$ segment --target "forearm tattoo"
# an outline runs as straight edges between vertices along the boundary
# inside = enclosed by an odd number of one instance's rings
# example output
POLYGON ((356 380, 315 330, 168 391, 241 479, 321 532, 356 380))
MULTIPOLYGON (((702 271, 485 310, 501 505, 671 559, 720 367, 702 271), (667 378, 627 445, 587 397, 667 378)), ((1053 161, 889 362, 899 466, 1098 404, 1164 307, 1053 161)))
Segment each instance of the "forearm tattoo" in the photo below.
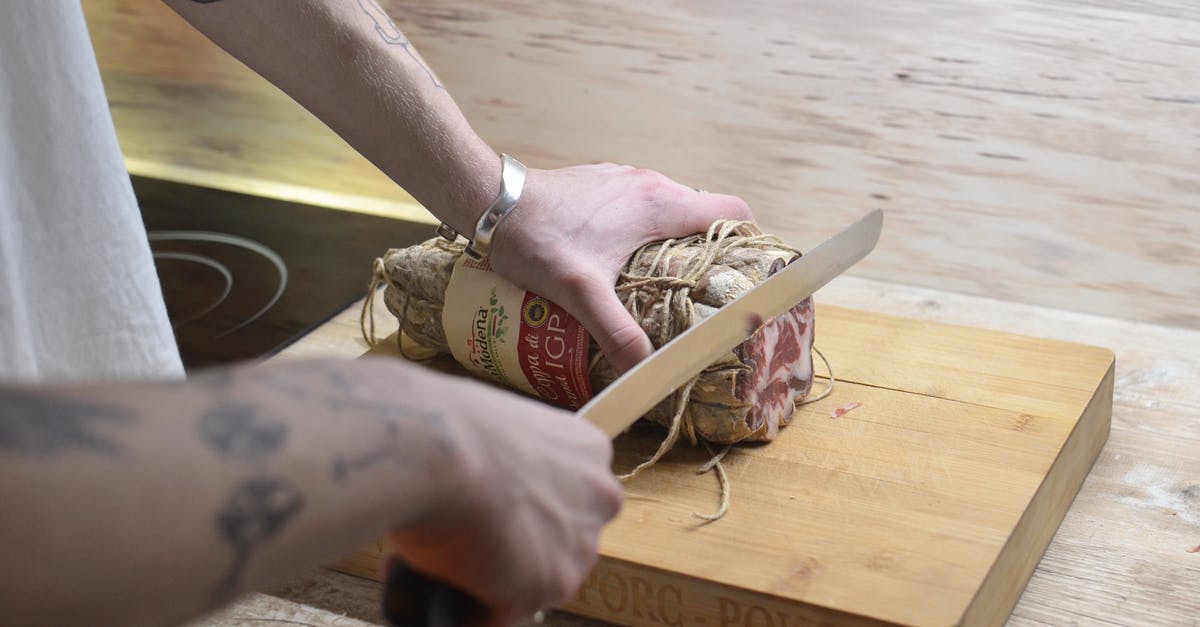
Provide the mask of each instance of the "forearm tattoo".
POLYGON ((398 467, 403 467, 406 461, 401 443, 401 421, 408 422, 419 421, 433 427, 437 437, 436 445, 443 454, 448 454, 452 449, 452 442, 442 415, 435 412, 416 410, 402 406, 398 408, 392 408, 392 416, 384 416, 382 420, 384 434, 380 442, 372 449, 353 455, 336 454, 331 465, 331 475, 335 482, 341 483, 349 480, 352 475, 388 463, 398 467))
POLYGON ((247 479, 236 487, 216 516, 216 524, 221 538, 234 550, 234 561, 214 592, 214 599, 219 602, 227 600, 236 590, 250 558, 255 550, 280 532, 304 507, 304 498, 298 489, 285 479, 269 476, 261 476, 247 479))
MULTIPOLYGON (((442 84, 432 70, 417 53, 410 42, 384 9, 380 6, 376 0, 357 0, 359 6, 363 13, 373 21, 377 33, 383 41, 390 45, 400 46, 429 77, 433 85, 438 88, 443 88, 442 84)), ((221 0, 192 0, 197 3, 213 3, 221 0)))
POLYGON ((256 462, 279 450, 287 437, 287 429, 283 423, 261 419, 254 408, 244 405, 224 404, 204 413, 199 423, 199 433, 208 448, 224 459, 237 462, 256 462))
POLYGON ((376 447, 354 454, 336 454, 330 466, 330 475, 338 483, 348 480, 351 475, 387 463, 401 465, 406 461, 402 454, 402 428, 417 422, 435 434, 435 446, 444 454, 452 453, 454 446, 452 435, 442 413, 409 405, 397 399, 385 402, 368 400, 375 395, 351 378, 335 370, 324 375, 328 385, 320 386, 321 392, 317 394, 311 386, 298 385, 292 380, 269 373, 260 375, 267 385, 291 397, 318 404, 334 415, 358 415, 372 417, 384 431, 376 447))
POLYGON ((383 40, 390 45, 400 46, 429 77, 435 87, 442 88, 442 84, 430 68, 416 52, 412 45, 383 8, 374 0, 357 0, 361 9, 374 23, 376 31, 383 40))
MULTIPOLYGON (((266 462, 285 445, 290 431, 285 423, 271 417, 252 405, 226 401, 200 414, 197 426, 198 436, 207 449, 222 460, 251 466, 251 476, 237 484, 216 515, 214 523, 219 537, 233 552, 233 560, 212 594, 215 602, 224 602, 236 593, 250 559, 257 549, 281 532, 302 510, 306 499, 292 482, 268 472, 266 462)), ((226 370, 223 376, 204 376, 200 386, 219 393, 227 393, 233 377, 226 370)))
MULTIPOLYGON (((233 562, 215 590, 214 601, 224 601, 237 591, 250 559, 259 548, 283 531, 304 509, 305 497, 296 485, 268 471, 269 461, 287 445, 290 430, 286 421, 253 404, 225 401, 200 414, 196 429, 200 440, 211 453, 227 462, 247 465, 252 471, 251 476, 237 485, 217 514, 215 522, 219 537, 233 552, 233 562)), ((435 445, 444 453, 449 453, 455 445, 442 413, 408 405, 398 400, 386 402, 370 400, 377 397, 350 376, 318 366, 296 365, 282 372, 266 368, 254 372, 255 383, 283 396, 322 409, 333 419, 364 417, 376 422, 382 431, 376 443, 367 450, 351 454, 335 454, 328 468, 334 483, 343 484, 355 474, 387 463, 401 468, 408 460, 404 457, 403 436, 407 426, 423 422, 422 430, 435 433, 435 445)), ((226 395, 233 384, 231 377, 214 374, 203 377, 205 387, 213 394, 226 395)))
POLYGON ((8 454, 44 458, 68 452, 78 451, 114 458, 122 457, 123 451, 109 433, 114 427, 125 426, 136 421, 133 413, 118 407, 70 400, 43 393, 35 393, 18 390, 0 390, 0 454, 8 454))

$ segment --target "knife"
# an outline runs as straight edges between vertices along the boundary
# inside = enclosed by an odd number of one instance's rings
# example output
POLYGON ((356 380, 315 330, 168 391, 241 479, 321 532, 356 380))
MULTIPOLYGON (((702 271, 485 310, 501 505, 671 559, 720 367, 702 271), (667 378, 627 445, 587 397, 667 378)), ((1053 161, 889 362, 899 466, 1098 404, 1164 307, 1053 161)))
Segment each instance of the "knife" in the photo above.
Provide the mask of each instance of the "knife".
MULTIPOLYGON (((876 209, 836 235, 819 245, 666 344, 618 378, 576 412, 612 437, 616 437, 659 402, 709 365, 744 341, 766 322, 790 309, 867 255, 877 243, 882 228, 883 210, 876 209)), ((395 558, 388 567, 383 602, 384 616, 392 625, 438 627, 462 626, 469 617, 480 615, 484 608, 468 595, 442 582, 434 581, 411 569, 401 560, 395 558)))

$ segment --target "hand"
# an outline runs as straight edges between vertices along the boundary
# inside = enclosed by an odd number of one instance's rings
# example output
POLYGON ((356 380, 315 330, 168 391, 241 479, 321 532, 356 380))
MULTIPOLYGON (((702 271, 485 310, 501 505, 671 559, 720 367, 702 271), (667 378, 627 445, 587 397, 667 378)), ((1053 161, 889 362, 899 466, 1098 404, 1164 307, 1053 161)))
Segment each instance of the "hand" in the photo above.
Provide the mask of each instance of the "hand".
POLYGON ((478 383, 459 380, 452 388, 427 390, 446 399, 457 436, 454 456, 465 473, 459 489, 447 489, 444 501, 416 523, 391 534, 397 551, 414 569, 458 587, 488 608, 487 625, 505 625, 571 598, 596 560, 599 531, 620 509, 623 491, 610 470, 612 444, 601 431, 575 415, 508 393, 502 393, 478 383))
POLYGON ((637 249, 650 242, 704 232, 717 219, 753 220, 749 206, 738 197, 696 191, 654 171, 603 163, 554 170, 529 169, 525 190, 516 209, 498 226, 491 252, 491 266, 516 285, 545 297, 567 309, 592 334, 611 364, 622 372, 653 352, 651 342, 617 297, 614 288, 622 268, 637 249))

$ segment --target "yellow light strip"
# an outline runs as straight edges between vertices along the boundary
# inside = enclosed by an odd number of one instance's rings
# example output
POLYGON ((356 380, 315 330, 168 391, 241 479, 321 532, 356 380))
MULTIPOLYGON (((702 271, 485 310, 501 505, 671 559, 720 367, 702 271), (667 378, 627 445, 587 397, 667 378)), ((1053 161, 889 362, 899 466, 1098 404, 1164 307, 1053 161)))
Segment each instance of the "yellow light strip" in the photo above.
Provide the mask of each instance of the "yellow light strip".
POLYGON ((125 156, 127 170, 132 175, 206 187, 292 202, 298 202, 328 208, 436 225, 438 221, 415 200, 391 200, 374 197, 332 192, 322 189, 184 166, 169 164, 125 156))

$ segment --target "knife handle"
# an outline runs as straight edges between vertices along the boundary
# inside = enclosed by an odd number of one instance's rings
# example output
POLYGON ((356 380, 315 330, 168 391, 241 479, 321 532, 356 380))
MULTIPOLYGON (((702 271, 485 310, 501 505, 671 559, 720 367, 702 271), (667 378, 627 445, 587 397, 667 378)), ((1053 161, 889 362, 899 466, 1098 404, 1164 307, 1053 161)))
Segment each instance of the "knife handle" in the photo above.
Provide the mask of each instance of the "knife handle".
POLYGON ((466 593, 441 581, 429 577, 413 569, 399 557, 392 557, 387 565, 382 604, 382 611, 385 619, 389 624, 399 627, 459 627, 484 616, 484 608, 482 604, 466 593))

